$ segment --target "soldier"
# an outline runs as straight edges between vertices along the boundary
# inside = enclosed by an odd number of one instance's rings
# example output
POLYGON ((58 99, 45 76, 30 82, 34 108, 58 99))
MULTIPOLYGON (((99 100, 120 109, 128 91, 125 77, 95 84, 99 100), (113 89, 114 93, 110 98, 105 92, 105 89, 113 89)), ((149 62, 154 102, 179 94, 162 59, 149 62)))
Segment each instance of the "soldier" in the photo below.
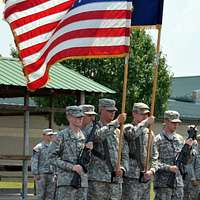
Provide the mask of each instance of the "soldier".
MULTIPOLYGON (((57 182, 57 200, 87 200, 87 194, 88 180, 86 172, 85 174, 82 168, 77 162, 79 156, 85 145, 85 137, 81 129, 83 117, 84 115, 82 109, 77 106, 67 106, 66 109, 66 114, 69 125, 67 128, 59 132, 55 141, 51 144, 49 152, 49 158, 51 163, 56 166, 58 171, 57 182), (74 175, 74 173, 78 173, 81 177, 81 187, 77 189, 71 186, 71 181, 74 175)), ((87 148, 91 148, 93 147, 87 144, 87 148)))
MULTIPOLYGON (((185 165, 185 176, 183 181, 184 185, 184 198, 182 199, 187 200, 191 199, 190 196, 191 193, 193 192, 192 189, 191 181, 192 177, 192 162, 196 153, 197 151, 198 153, 198 147, 197 142, 195 139, 192 146, 192 149, 190 153, 190 158, 187 165, 185 165)), ((192 125, 189 125, 188 128, 189 131, 190 127, 194 128, 196 126, 192 125)))
MULTIPOLYGON (((178 112, 169 110, 164 112, 164 127, 161 133, 155 136, 155 144, 156 153, 153 157, 153 161, 152 164, 154 168, 155 173, 154 182, 155 200, 183 200, 183 180, 178 167, 174 163, 178 153, 180 152, 183 146, 183 140, 182 136, 176 133, 176 130, 181 121, 180 119, 180 115, 178 112), (168 185, 168 178, 170 177, 171 173, 175 173, 175 178, 174 185, 168 185)), ((185 141, 190 147, 193 142, 191 138, 185 141)))
POLYGON ((33 154, 31 162, 31 167, 32 173, 34 176, 34 180, 36 181, 37 195, 37 199, 40 200, 53 200, 55 189, 55 184, 53 181, 53 172, 54 174, 53 168, 50 164, 48 158, 48 151, 51 140, 51 139, 55 133, 51 130, 53 129, 44 129, 43 132, 43 141, 35 146, 33 149, 33 154))
POLYGON ((104 98, 99 100, 99 106, 100 120, 98 123, 99 127, 96 132, 96 137, 94 141, 94 146, 92 158, 89 169, 89 181, 88 196, 88 200, 121 200, 122 194, 122 175, 127 172, 128 166, 128 160, 127 145, 123 144, 122 156, 122 160, 121 165, 119 170, 117 166, 118 154, 119 128, 118 130, 119 125, 125 121, 126 114, 120 114, 115 121, 111 121, 114 119, 115 113, 118 110, 115 106, 115 101, 111 99, 104 98))
POLYGON ((88 137, 88 136, 90 133, 93 127, 93 123, 95 122, 95 117, 97 114, 95 111, 95 107, 92 105, 88 105, 84 104, 86 105, 80 105, 79 107, 82 109, 85 116, 83 118, 82 126, 81 130, 84 132, 86 137, 88 137))
POLYGON ((125 125, 124 130, 124 137, 128 144, 129 148, 129 170, 127 174, 125 174, 123 186, 123 200, 136 200, 134 199, 143 200, 150 200, 150 181, 147 181, 153 173, 150 169, 144 174, 146 179, 144 183, 140 179, 140 175, 143 170, 144 172, 144 164, 147 152, 146 150, 147 146, 148 134, 148 128, 154 121, 154 117, 149 117, 150 112, 149 108, 146 104, 142 103, 134 103, 132 111, 133 120, 132 124, 125 125))
POLYGON ((194 156, 191 167, 191 183, 192 185, 190 195, 190 199, 193 200, 199 200, 200 198, 200 134, 198 134, 197 137, 198 148, 195 155, 194 156))

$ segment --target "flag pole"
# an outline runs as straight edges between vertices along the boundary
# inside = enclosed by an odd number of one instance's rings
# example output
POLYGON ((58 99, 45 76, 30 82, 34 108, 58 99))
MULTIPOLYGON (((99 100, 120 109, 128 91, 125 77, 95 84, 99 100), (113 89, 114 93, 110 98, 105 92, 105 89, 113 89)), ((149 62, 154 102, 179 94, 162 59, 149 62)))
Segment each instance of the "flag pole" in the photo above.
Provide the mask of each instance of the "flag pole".
MULTIPOLYGON (((154 114, 155 101, 156 95, 157 84, 158 76, 158 67, 159 63, 160 49, 161 29, 161 25, 159 25, 157 29, 158 31, 157 37, 156 54, 156 58, 154 64, 154 76, 152 89, 151 104, 150 111, 150 115, 153 116, 154 114)), ((147 149, 147 156, 145 162, 145 168, 144 166, 145 171, 148 171, 149 163, 151 155, 152 141, 153 137, 152 132, 152 127, 150 127, 149 130, 148 134, 147 149)))
MULTIPOLYGON (((122 106, 121 113, 125 113, 126 96, 127 92, 127 88, 128 72, 128 66, 129 56, 129 52, 125 58, 124 71, 123 91, 122 102, 122 106)), ((120 169, 121 158, 122 156, 121 157, 122 151, 123 135, 123 133, 124 123, 122 123, 120 127, 119 143, 118 148, 118 154, 117 167, 116 171, 119 171, 120 169)))

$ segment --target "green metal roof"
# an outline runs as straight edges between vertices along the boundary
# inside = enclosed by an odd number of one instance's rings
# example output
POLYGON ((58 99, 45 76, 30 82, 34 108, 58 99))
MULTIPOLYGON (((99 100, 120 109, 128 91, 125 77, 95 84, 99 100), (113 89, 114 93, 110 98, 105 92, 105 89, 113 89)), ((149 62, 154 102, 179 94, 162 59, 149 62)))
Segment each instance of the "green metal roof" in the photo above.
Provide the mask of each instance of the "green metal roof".
MULTIPOLYGON (((46 88, 57 89, 67 90, 71 90, 100 93, 114 93, 116 92, 80 74, 79 73, 67 68, 62 65, 58 63, 57 64, 53 65, 50 70, 50 79, 48 83, 45 87, 46 88)), ((21 62, 17 59, 0 57, 0 86, 22 86, 26 87, 26 81, 22 71, 22 66, 21 62)))
POLYGON ((186 99, 191 100, 192 98, 192 91, 200 89, 200 76, 188 76, 186 77, 174 77, 172 81, 171 90, 172 90, 170 98, 175 99, 186 99))
POLYGON ((172 81, 171 90, 172 92, 170 97, 168 101, 168 109, 173 110, 175 110, 179 112, 183 120, 199 120, 200 118, 200 105, 198 102, 194 102, 192 96, 192 92, 195 90, 199 90, 200 88, 200 76, 187 76, 185 77, 174 77, 172 81))
POLYGON ((192 120, 196 119, 194 120, 199 120, 200 118, 200 105, 199 103, 187 102, 172 100, 168 100, 168 109, 172 110, 176 110, 177 111, 180 113, 182 119, 192 120))

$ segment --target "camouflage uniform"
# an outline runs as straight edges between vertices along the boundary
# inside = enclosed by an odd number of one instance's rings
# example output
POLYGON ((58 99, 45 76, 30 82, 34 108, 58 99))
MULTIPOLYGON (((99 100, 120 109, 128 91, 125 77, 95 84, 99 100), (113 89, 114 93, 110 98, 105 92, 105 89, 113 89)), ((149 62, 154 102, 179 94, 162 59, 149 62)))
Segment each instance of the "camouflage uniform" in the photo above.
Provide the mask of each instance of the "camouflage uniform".
POLYGON ((190 194, 193 192, 193 188, 191 184, 192 176, 192 162, 197 151, 197 144, 193 144, 192 148, 191 155, 189 162, 186 166, 185 164, 185 170, 186 174, 184 180, 183 179, 184 187, 184 198, 182 199, 187 200, 191 199, 190 198, 190 194))
MULTIPOLYGON (((73 166, 77 164, 77 160, 81 152, 85 145, 85 137, 81 130, 79 133, 74 133, 74 131, 69 127, 68 127, 64 130, 59 132, 57 136, 57 140, 52 143, 49 150, 49 158, 51 163, 57 167, 57 200, 86 200, 87 198, 87 193, 88 181, 87 174, 83 172, 81 174, 81 188, 77 189, 76 189, 69 185, 71 185, 71 181, 73 177, 74 173, 72 170, 73 166)), ((67 107, 67 113, 72 113, 75 117, 79 117, 83 116, 83 114, 81 110, 76 106, 71 106, 67 107)))
MULTIPOLYGON (((148 136, 148 125, 145 121, 145 120, 137 124, 134 123, 130 124, 126 124, 124 128, 124 137, 127 142, 129 146, 129 170, 125 176, 124 178, 123 189, 123 200, 136 200, 134 199, 143 200, 149 200, 150 198, 150 180, 146 183, 140 183, 139 180, 140 175, 140 171, 143 171, 144 163, 146 157, 147 151, 146 151, 148 136), (138 162, 136 157, 136 153, 140 155, 139 156, 143 166, 141 166, 138 162)), ((147 112, 149 108, 146 104, 140 103, 135 103, 133 108, 137 107, 143 112, 147 112)))
MULTIPOLYGON (((119 126, 118 122, 114 121, 104 126, 100 120, 98 123, 99 127, 96 132, 96 139, 94 143, 94 148, 91 162, 89 168, 89 181, 88 196, 88 200, 121 200, 122 194, 122 177, 114 177, 112 182, 111 180, 112 176, 111 175, 111 171, 114 171, 116 167, 116 162, 118 158, 118 152, 119 126), (108 160, 111 160, 109 165, 108 160)), ((124 144, 122 150, 122 157, 121 166, 124 172, 126 172, 128 168, 128 148, 127 144, 124 144)), ((108 109, 116 109, 114 100, 102 99, 102 103, 108 103, 108 109)), ((100 102, 101 104, 101 99, 100 102)))
POLYGON ((49 144, 44 144, 46 143, 42 142, 38 144, 33 148, 33 153, 31 165, 32 173, 34 176, 38 176, 41 178, 40 179, 36 181, 37 187, 37 199, 40 200, 52 200, 54 199, 55 187, 55 183, 53 180, 53 168, 50 164, 48 158, 48 156, 49 144))
MULTIPOLYGON (((200 198, 200 148, 199 146, 197 150, 196 148, 196 154, 195 154, 191 165, 189 166, 191 167, 190 170, 191 181, 194 182, 196 182, 196 186, 192 185, 191 187, 190 198, 192 200, 199 200, 200 198)), ((197 135, 197 139, 199 143, 200 137, 200 135, 197 135)))
MULTIPOLYGON (((156 151, 155 155, 153 156, 153 160, 152 164, 156 172, 155 175, 154 179, 155 199, 158 200, 182 200, 183 198, 183 180, 179 170, 177 171, 175 175, 175 179, 173 188, 168 187, 167 182, 169 177, 172 172, 170 172, 169 167, 173 165, 177 155, 181 150, 183 146, 183 140, 182 136, 176 133, 175 131, 169 134, 165 132, 164 128, 161 133, 155 137, 155 143, 154 143, 156 151)), ((166 119, 166 123, 179 123, 181 122, 179 118, 180 116, 178 112, 174 111, 165 111, 164 116, 165 121, 166 119)))

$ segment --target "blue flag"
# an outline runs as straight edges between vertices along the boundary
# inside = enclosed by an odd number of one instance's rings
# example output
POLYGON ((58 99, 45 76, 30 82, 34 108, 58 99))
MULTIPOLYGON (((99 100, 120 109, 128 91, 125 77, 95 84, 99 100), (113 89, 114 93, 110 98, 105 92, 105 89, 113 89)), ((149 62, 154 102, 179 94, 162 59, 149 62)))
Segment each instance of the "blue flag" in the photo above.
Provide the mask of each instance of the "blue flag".
POLYGON ((132 15, 132 19, 131 24, 132 27, 149 27, 159 25, 163 24, 162 23, 163 8, 164 0, 132 0, 132 1, 134 8, 132 15))

